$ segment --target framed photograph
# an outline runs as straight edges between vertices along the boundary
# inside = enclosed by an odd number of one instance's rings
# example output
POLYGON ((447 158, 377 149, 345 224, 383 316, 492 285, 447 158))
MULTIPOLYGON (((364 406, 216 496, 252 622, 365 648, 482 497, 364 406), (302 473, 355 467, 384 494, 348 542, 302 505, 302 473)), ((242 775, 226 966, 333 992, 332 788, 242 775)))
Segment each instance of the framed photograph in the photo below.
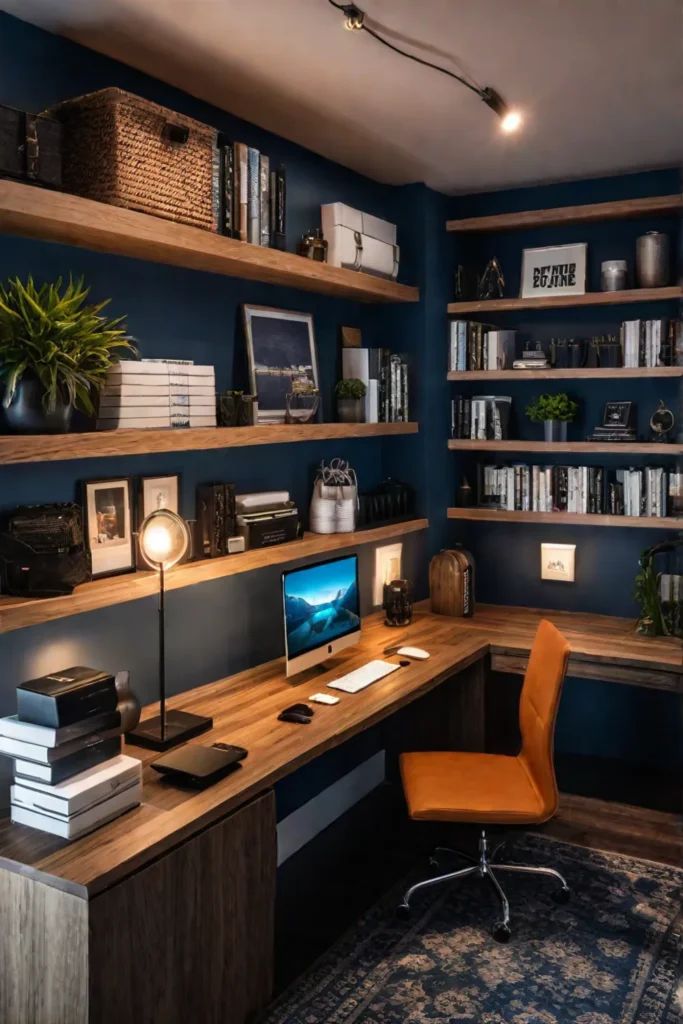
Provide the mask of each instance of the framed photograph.
POLYGON ((527 298, 561 295, 581 295, 586 293, 586 277, 587 243, 577 243, 552 247, 527 249, 523 251, 520 297, 527 298))
POLYGON ((258 401, 258 423, 285 423, 286 395, 291 392, 319 386, 318 366, 312 314, 294 312, 262 306, 244 305, 243 311, 250 389, 258 401))
POLYGON ((603 426, 617 430, 626 429, 631 429, 633 425, 633 415, 634 405, 632 401, 610 401, 605 403, 603 411, 603 426))
POLYGON ((135 567, 131 489, 131 480, 127 478, 89 481, 84 483, 84 512, 86 536, 92 559, 92 577, 96 578, 133 571, 135 567))
POLYGON ((180 475, 175 473, 170 475, 139 478, 138 487, 137 521, 139 526, 147 515, 158 509, 168 509, 180 515, 180 475))

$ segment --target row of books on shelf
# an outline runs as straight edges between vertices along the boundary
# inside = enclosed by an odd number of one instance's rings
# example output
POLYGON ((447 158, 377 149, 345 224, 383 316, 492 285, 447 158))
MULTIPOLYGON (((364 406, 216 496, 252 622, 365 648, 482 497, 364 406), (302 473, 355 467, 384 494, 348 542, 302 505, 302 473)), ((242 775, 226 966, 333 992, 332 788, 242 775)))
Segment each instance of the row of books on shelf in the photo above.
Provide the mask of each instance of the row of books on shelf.
POLYGON ((140 360, 123 360, 113 365, 108 372, 100 397, 97 430, 125 428, 216 427, 216 391, 214 366, 196 366, 192 360, 144 359, 140 360))
POLYGON ((511 396, 458 396, 451 401, 451 437, 455 439, 486 440, 507 440, 509 436, 509 425, 512 400, 511 396))
POLYGON ((218 195, 218 208, 216 212, 220 233, 236 239, 258 245, 285 250, 286 177, 284 168, 271 169, 269 157, 255 148, 239 142, 224 142, 220 140, 217 155, 214 195, 218 195))
POLYGON ((516 330, 499 330, 492 326, 476 322, 461 320, 455 320, 450 322, 449 371, 453 372, 488 370, 498 370, 511 368, 515 357, 516 330))
POLYGON ((673 364, 673 354, 683 350, 683 321, 660 319, 637 319, 622 322, 620 330, 620 337, 623 366, 632 368, 641 367, 653 367, 673 364))
POLYGON ((391 352, 388 348, 376 347, 342 347, 342 379, 359 379, 366 385, 365 410, 365 423, 387 422, 409 422, 409 380, 408 363, 404 356, 391 352))
POLYGON ((680 514, 683 509, 683 471, 670 470, 660 467, 627 468, 610 471, 601 466, 545 466, 518 463, 507 465, 484 465, 478 467, 478 501, 480 506, 491 506, 510 511, 552 512, 557 511, 584 514, 605 514, 641 517, 664 517, 680 514))
POLYGON ((0 719, 0 754, 14 759, 14 774, 11 789, 11 820, 69 840, 84 835, 142 803, 142 768, 140 760, 121 754, 122 722, 115 676, 80 665, 23 683, 17 689, 17 714, 0 719))

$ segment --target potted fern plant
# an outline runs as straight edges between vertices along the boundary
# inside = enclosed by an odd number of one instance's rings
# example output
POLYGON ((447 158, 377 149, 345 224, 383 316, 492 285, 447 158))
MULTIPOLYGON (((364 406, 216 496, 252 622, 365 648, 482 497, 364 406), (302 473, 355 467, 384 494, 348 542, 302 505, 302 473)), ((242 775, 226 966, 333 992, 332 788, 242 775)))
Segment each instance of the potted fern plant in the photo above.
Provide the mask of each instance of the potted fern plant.
POLYGON ((361 423, 365 421, 364 399, 366 394, 366 386, 359 378, 341 379, 337 384, 335 391, 338 418, 340 422, 355 423, 361 423))
POLYGON ((122 325, 123 318, 109 319, 101 315, 108 301, 93 305, 86 304, 89 291, 81 280, 63 285, 62 280, 39 285, 29 276, 25 283, 17 277, 0 286, 0 381, 6 428, 12 433, 60 433, 68 431, 75 408, 91 416, 95 411, 95 399, 109 369, 125 350, 136 352, 122 325))
POLYGON ((567 441, 567 423, 574 420, 578 411, 578 404, 565 393, 557 394, 543 394, 534 399, 527 407, 525 411, 528 418, 533 422, 544 422, 544 437, 546 442, 567 441))

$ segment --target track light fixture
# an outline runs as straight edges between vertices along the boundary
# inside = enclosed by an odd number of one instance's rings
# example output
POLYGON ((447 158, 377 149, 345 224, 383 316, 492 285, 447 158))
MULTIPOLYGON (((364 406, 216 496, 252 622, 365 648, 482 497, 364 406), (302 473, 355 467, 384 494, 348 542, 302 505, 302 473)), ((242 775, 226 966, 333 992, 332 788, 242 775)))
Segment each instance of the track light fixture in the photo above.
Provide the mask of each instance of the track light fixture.
POLYGON ((519 112, 510 108, 495 89, 491 87, 481 87, 472 81, 432 62, 423 59, 402 49, 386 39, 376 30, 368 25, 365 20, 365 13, 354 4, 341 3, 336 0, 327 0, 331 5, 342 12, 345 18, 344 27, 350 31, 365 31, 381 44, 402 56, 454 79, 479 96, 500 119, 500 128, 504 133, 511 134, 518 130, 522 123, 522 117, 519 112))

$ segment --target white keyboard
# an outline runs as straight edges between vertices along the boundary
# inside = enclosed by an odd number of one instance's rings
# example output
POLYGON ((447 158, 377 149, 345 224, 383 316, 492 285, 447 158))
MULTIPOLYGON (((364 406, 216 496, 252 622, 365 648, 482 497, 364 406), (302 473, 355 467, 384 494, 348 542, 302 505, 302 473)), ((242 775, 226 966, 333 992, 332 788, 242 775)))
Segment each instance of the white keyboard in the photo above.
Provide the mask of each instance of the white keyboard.
POLYGON ((356 693, 400 668, 400 665, 381 660, 374 660, 347 674, 326 684, 330 687, 349 693, 356 693))

